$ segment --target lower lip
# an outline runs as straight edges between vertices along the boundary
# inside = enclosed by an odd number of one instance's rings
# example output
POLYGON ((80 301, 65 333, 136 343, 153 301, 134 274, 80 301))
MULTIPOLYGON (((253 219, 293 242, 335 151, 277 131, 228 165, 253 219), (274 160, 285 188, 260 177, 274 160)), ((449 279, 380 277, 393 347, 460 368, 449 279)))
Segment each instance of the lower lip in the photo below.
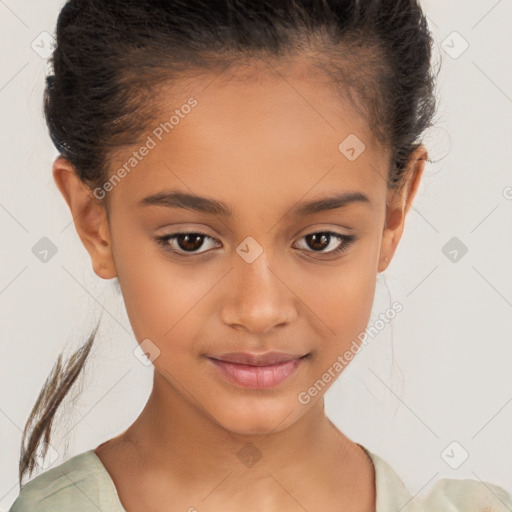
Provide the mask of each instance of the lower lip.
POLYGON ((254 389, 261 389, 270 388, 278 385, 292 375, 305 357, 300 358, 273 365, 265 366, 256 366, 232 363, 209 358, 216 368, 218 368, 225 377, 230 381, 242 387, 254 389))

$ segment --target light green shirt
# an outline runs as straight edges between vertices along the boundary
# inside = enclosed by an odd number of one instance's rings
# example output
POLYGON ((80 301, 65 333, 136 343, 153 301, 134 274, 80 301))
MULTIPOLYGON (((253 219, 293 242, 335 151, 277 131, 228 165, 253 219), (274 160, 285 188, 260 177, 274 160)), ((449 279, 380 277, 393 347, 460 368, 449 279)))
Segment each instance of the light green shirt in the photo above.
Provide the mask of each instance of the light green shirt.
MULTIPOLYGON (((119 498, 114 482, 93 449, 75 456, 55 467, 47 470, 24 485, 9 512, 126 512, 119 498)), ((410 494, 402 480, 386 461, 366 448, 360 445, 370 457, 375 467, 376 512, 512 512, 512 496, 501 487, 485 482, 469 479, 442 479, 436 482, 423 494, 416 496, 410 494)))

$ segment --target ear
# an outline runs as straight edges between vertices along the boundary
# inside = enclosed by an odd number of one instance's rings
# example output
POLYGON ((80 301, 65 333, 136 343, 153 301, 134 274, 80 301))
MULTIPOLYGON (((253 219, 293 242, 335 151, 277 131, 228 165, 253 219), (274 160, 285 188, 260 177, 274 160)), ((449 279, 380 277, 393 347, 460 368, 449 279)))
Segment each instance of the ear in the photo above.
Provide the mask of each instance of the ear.
POLYGON ((386 210, 386 219, 382 238, 380 259, 378 267, 378 272, 382 272, 388 267, 400 240, 404 229, 406 215, 408 212, 418 189, 428 155, 426 148, 421 144, 412 154, 407 164, 403 183, 399 188, 393 189, 388 191, 387 205, 386 210))
POLYGON ((77 232, 83 244, 91 257, 94 272, 103 279, 113 278, 117 275, 112 255, 110 233, 105 206, 93 195, 91 190, 77 175, 73 165, 65 158, 59 155, 53 165, 53 174, 54 180, 70 209, 77 232))

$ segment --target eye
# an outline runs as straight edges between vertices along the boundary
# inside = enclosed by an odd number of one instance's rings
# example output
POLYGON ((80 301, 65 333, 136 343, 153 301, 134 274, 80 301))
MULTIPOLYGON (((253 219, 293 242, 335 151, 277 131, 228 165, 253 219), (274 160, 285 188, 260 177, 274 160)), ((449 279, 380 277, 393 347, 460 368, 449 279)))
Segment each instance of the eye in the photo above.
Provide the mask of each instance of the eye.
MULTIPOLYGON (((157 242, 165 250, 180 255, 192 255, 205 253, 208 250, 198 251, 204 244, 204 238, 218 243, 217 240, 203 232, 193 231, 195 232, 177 232, 172 234, 155 237, 157 242)), ((351 235, 346 235, 332 231, 321 231, 308 234, 302 237, 313 250, 308 251, 313 253, 333 255, 340 253, 346 249, 355 242, 357 236, 351 235), (335 246, 330 250, 324 250, 331 246, 335 246)))
POLYGON ((195 232, 179 232, 168 235, 160 236, 156 238, 158 244, 162 246, 166 250, 179 255, 192 254, 201 254, 208 251, 202 251, 198 252, 197 250, 203 246, 203 239, 208 239, 214 241, 216 240, 205 233, 193 231, 195 232))
POLYGON ((313 251, 308 251, 314 253, 334 255, 345 251, 348 247, 354 243, 356 239, 356 235, 347 235, 331 231, 319 231, 321 232, 310 233, 301 238, 303 238, 309 246, 314 248, 313 251), (333 249, 326 251, 322 250, 334 246, 333 249))

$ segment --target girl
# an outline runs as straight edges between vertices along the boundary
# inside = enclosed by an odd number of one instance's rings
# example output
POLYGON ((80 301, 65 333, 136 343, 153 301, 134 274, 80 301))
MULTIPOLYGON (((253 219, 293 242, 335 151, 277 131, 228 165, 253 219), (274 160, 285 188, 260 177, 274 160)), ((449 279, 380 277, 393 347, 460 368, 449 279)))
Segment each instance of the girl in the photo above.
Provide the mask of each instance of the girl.
MULTIPOLYGON (((386 461, 341 433, 324 413, 324 395, 360 347, 372 307, 377 274, 387 269, 402 235, 406 217, 419 185, 428 154, 420 135, 431 125, 435 110, 434 77, 430 64, 432 40, 421 8, 414 0, 285 0, 279 1, 69 0, 58 17, 52 75, 47 78, 44 107, 50 135, 60 154, 53 166, 54 180, 67 203, 96 274, 103 279, 117 278, 140 350, 139 361, 154 365, 153 391, 141 415, 122 434, 45 472, 25 485, 10 511, 298 511, 375 511, 510 510, 512 499, 501 487, 473 480, 440 480, 421 498, 414 498, 386 461)), ((45 454, 55 411, 85 364, 95 333, 62 371, 58 363, 27 422, 41 416, 21 449, 20 479, 34 468, 34 454, 44 435, 45 454)))

